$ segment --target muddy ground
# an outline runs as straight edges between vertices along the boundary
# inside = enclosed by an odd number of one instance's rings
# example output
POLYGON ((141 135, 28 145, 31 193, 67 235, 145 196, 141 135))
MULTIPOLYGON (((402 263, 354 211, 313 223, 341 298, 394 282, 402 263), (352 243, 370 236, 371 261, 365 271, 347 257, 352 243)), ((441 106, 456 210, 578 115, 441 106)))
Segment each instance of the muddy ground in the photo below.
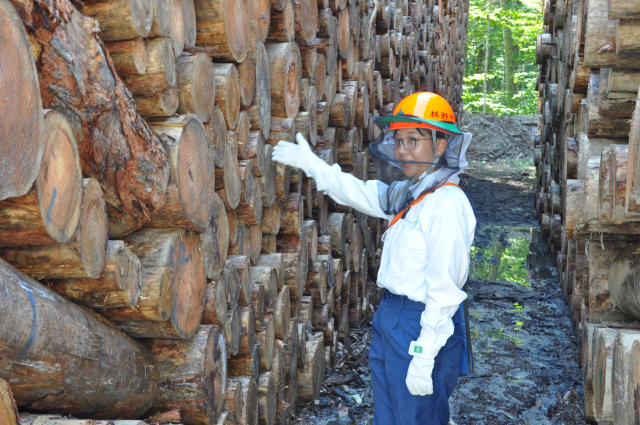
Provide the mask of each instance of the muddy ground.
MULTIPOLYGON (((538 226, 534 216, 533 195, 535 180, 533 165, 525 159, 500 161, 472 161, 470 167, 463 175, 461 184, 475 211, 477 223, 468 287, 472 342, 476 364, 474 375, 460 378, 451 401, 451 422, 458 425, 473 424, 499 425, 504 424, 585 424, 583 416, 581 373, 577 363, 577 339, 550 260, 535 270, 527 270, 527 256, 531 257, 530 248, 536 249, 538 226)), ((349 423, 354 424, 372 424, 373 403, 368 358, 368 346, 371 336, 370 324, 366 323, 351 333, 351 351, 343 349, 338 366, 325 377, 321 399, 314 404, 301 404, 291 423, 328 425, 349 423)))

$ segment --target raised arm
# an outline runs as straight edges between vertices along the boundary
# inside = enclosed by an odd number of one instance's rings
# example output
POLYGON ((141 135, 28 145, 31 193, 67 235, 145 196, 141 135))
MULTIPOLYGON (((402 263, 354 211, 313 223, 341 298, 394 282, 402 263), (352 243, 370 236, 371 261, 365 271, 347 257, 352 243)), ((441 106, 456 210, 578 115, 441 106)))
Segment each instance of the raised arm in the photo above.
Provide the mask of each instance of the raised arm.
POLYGON ((350 206, 368 215, 388 219, 389 217, 381 208, 379 200, 379 193, 388 189, 385 184, 376 180, 364 182, 350 174, 342 172, 340 166, 336 164, 330 166, 311 151, 308 143, 301 133, 296 136, 297 144, 281 141, 274 147, 272 157, 274 161, 301 169, 316 182, 317 189, 323 191, 340 204, 350 206))

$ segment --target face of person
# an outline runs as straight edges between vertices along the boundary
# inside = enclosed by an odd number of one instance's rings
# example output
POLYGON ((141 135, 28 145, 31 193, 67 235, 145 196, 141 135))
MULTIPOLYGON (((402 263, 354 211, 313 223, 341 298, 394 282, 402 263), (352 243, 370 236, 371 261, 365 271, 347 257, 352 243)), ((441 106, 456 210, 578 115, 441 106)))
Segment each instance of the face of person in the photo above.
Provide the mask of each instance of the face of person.
MULTIPOLYGON (((404 161, 428 163, 432 163, 434 159, 433 143, 430 129, 421 129, 422 133, 414 128, 398 129, 394 137, 396 141, 394 148, 394 152, 396 159, 403 162, 400 164, 405 175, 409 178, 417 178, 430 168, 430 164, 406 163, 404 161), (400 138, 406 141, 407 147, 397 142, 400 138), (415 143, 415 148, 411 148, 415 143)), ((443 155, 447 145, 446 139, 442 138, 437 141, 437 156, 443 155)))

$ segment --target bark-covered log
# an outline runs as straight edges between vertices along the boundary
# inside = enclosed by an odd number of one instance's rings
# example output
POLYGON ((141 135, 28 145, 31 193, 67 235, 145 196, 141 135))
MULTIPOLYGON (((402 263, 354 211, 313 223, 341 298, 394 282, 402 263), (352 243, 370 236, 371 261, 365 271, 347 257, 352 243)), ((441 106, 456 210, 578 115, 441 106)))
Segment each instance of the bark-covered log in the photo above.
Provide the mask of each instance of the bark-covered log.
POLYGON ((274 42, 290 42, 294 41, 295 35, 295 19, 293 2, 290 0, 281 1, 284 5, 281 11, 272 11, 271 13, 269 30, 267 36, 267 41, 274 42))
POLYGON ((165 153, 158 138, 135 112, 135 105, 118 76, 101 42, 94 36, 92 19, 81 14, 66 0, 59 0, 46 6, 42 3, 16 3, 28 31, 39 34, 32 39, 42 52, 36 60, 40 61, 39 76, 43 106, 53 105, 69 119, 79 149, 81 165, 85 176, 97 178, 100 182, 108 205, 111 237, 122 235, 140 226, 151 213, 162 207, 165 197, 168 169, 165 153))
POLYGON ((252 57, 248 57, 240 64, 236 65, 240 84, 241 103, 243 107, 248 107, 253 103, 256 86, 256 65, 255 61, 252 57))
POLYGON ((220 168, 224 167, 226 155, 227 137, 227 130, 226 123, 223 112, 218 106, 214 106, 210 120, 205 125, 205 127, 209 136, 211 152, 216 167, 220 168))
POLYGON ((130 40, 107 42, 105 45, 111 57, 118 75, 122 76, 144 74, 147 67, 147 59, 146 46, 142 37, 130 40))
POLYGON ((19 425, 20 420, 20 416, 18 412, 18 408, 14 399, 13 394, 9 385, 5 380, 0 379, 0 423, 8 425, 19 425))
POLYGON ((243 397, 242 386, 240 382, 231 379, 227 380, 227 386, 225 394, 225 399, 224 410, 231 412, 234 416, 238 416, 241 414, 243 402, 243 397))
POLYGON ((139 258, 142 265, 146 267, 171 267, 174 281, 174 299, 171 316, 168 320, 163 322, 133 321, 126 322, 126 328, 120 325, 127 333, 138 338, 168 338, 189 339, 196 331, 202 315, 204 300, 205 279, 204 266, 200 249, 200 242, 197 234, 189 231, 174 229, 143 229, 129 236, 125 241, 131 249, 139 258))
POLYGON ((96 278, 102 273, 105 263, 107 243, 108 222, 104 196, 99 184, 95 179, 84 179, 83 186, 79 220, 73 237, 66 242, 57 244, 0 249, 0 256, 8 262, 25 273, 37 279, 96 278))
POLYGON ((210 221, 206 228, 200 235, 201 246, 206 278, 213 279, 219 276, 223 271, 228 251, 229 237, 229 228, 228 217, 226 213, 224 204, 217 194, 212 194, 213 200, 213 207, 211 213, 210 221))
POLYGON ((273 374, 270 372, 264 372, 259 375, 258 382, 258 423, 262 425, 273 425, 275 420, 276 401, 275 386, 275 380, 273 374))
POLYGON ((322 379, 325 371, 324 364, 324 339, 321 333, 316 333, 306 342, 303 354, 303 366, 298 369, 298 381, 299 397, 308 400, 313 400, 319 398, 322 379))
POLYGON ((257 344, 260 345, 261 350, 260 369, 262 372, 271 370, 275 345, 275 333, 273 317, 272 313, 267 313, 264 318, 264 322, 258 330, 256 337, 257 344))
POLYGON ((212 114, 216 97, 213 67, 211 60, 205 54, 199 54, 195 55, 181 55, 176 61, 177 82, 179 89, 179 104, 177 112, 181 114, 194 113, 204 122, 208 122, 212 114))
POLYGON ((224 64, 220 63, 213 65, 214 69, 216 92, 215 104, 222 110, 224 116, 229 130, 234 130, 236 126, 240 109, 241 100, 240 85, 236 67, 232 64, 224 64))
POLYGON ((248 50, 250 12, 249 1, 245 0, 195 0, 197 36, 195 44, 203 51, 208 54, 215 60, 223 60, 241 62, 246 58, 248 50))
POLYGON ((301 79, 301 64, 300 51, 296 43, 289 43, 269 44, 265 45, 269 62, 270 76, 271 112, 273 116, 291 118, 295 118, 299 109, 301 99, 300 94, 300 90, 302 86, 301 79))
POLYGON ((153 22, 153 2, 148 2, 140 0, 119 0, 113 1, 91 0, 83 3, 82 13, 97 20, 100 25, 100 37, 104 40, 108 41, 117 40, 126 40, 148 36, 153 22))
POLYGON ((23 195, 29 190, 40 171, 40 164, 45 144, 44 136, 45 130, 37 71, 29 39, 18 14, 12 5, 6 0, 0 3, 0 62, 6 64, 0 82, 0 88, 5 102, 0 110, 0 120, 5 123, 0 130, 0 200, 23 195))
POLYGON ((227 377, 227 361, 225 336, 220 327, 213 325, 201 325, 191 339, 182 341, 155 339, 145 343, 156 360, 159 380, 158 395, 149 410, 150 414, 171 410, 179 410, 183 422, 198 425, 210 425, 217 424, 217 420, 223 409, 226 397, 227 377))
MULTIPOLYGON (((40 151, 41 164, 35 177, 35 188, 22 196, 0 201, 0 246, 42 245, 68 241, 75 233, 80 215, 82 192, 82 178, 77 146, 72 129, 64 116, 56 111, 51 110, 46 113, 43 128, 38 130, 42 132, 44 152, 40 151)), ((21 143, 16 137, 11 137, 12 143, 27 151, 30 142, 21 143)), ((31 167, 30 159, 13 158, 12 160, 21 161, 25 168, 31 167)), ((18 177, 26 170, 22 169, 11 176, 18 177)), ((4 182, 13 184, 12 179, 7 178, 4 182)), ((6 153, 4 158, 12 158, 11 153, 6 153)), ((7 168, 11 169, 12 165, 7 164, 7 168)))
POLYGON ((238 382, 242 385, 243 403, 241 411, 235 415, 238 425, 257 425, 258 421, 258 396, 256 380, 253 376, 238 376, 229 378, 229 382, 238 382))
POLYGON ((266 266, 251 267, 251 281, 258 283, 264 287, 267 305, 269 305, 271 309, 275 309, 276 301, 278 294, 277 274, 275 268, 266 266))
POLYGON ((207 282, 205 289, 205 297, 203 313, 201 321, 201 325, 217 325, 224 329, 226 323, 228 310, 227 307, 227 302, 228 296, 225 278, 220 278, 207 282))
POLYGON ((94 308, 107 309, 118 307, 134 307, 138 302, 142 286, 142 273, 140 261, 122 241, 108 241, 106 251, 106 258, 104 270, 96 279, 72 279, 54 282, 49 289, 81 305, 94 308))
POLYGON ((35 410, 101 418, 108 417, 140 417, 151 405, 157 392, 158 376, 154 360, 146 350, 92 313, 69 302, 13 268, 0 260, 0 289, 4 295, 0 300, 3 311, 13 311, 0 317, 0 340, 4 349, 0 353, 0 378, 10 382, 18 406, 35 410), (70 337, 75 340, 74 344, 52 344, 51 341, 68 341, 70 337))
POLYGON ((192 114, 163 119, 155 119, 150 121, 151 126, 158 134, 165 144, 167 152, 170 172, 169 181, 167 187, 167 197, 165 205, 152 216, 149 222, 144 225, 148 227, 167 228, 181 227, 199 231, 205 230, 211 222, 212 214, 214 210, 214 200, 212 188, 215 184, 214 164, 209 143, 209 138, 204 126, 198 117, 192 114))
POLYGON ((174 54, 174 57, 179 57, 183 52, 185 45, 185 24, 181 0, 169 0, 170 16, 169 32, 168 36, 172 46, 174 54))
POLYGON ((290 296, 289 287, 285 285, 278 294, 274 311, 273 317, 276 337, 280 339, 286 339, 289 333, 290 314, 291 310, 290 305, 290 296))
MULTIPOLYGON (((139 296, 135 305, 127 307, 112 308, 100 310, 100 314, 117 323, 131 320, 136 321, 165 321, 170 318, 175 296, 172 269, 168 267, 141 267, 140 274, 140 285, 139 296)), ((122 326, 126 329, 126 324, 122 326)))

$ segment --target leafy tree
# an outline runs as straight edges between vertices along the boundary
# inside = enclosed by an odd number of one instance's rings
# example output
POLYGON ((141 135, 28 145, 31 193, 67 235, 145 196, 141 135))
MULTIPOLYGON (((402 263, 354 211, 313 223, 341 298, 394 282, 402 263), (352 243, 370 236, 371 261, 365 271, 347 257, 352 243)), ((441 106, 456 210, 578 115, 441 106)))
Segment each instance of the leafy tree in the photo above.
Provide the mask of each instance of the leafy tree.
POLYGON ((486 107, 487 112, 501 115, 520 114, 535 114, 537 106, 538 97, 535 87, 538 69, 535 63, 535 47, 536 35, 540 32, 542 25, 541 0, 470 0, 469 26, 467 40, 463 100, 467 111, 482 112, 484 103, 483 86, 485 78, 485 55, 488 49, 489 53, 486 76, 487 84, 486 107), (488 47, 486 41, 488 35, 488 47))

